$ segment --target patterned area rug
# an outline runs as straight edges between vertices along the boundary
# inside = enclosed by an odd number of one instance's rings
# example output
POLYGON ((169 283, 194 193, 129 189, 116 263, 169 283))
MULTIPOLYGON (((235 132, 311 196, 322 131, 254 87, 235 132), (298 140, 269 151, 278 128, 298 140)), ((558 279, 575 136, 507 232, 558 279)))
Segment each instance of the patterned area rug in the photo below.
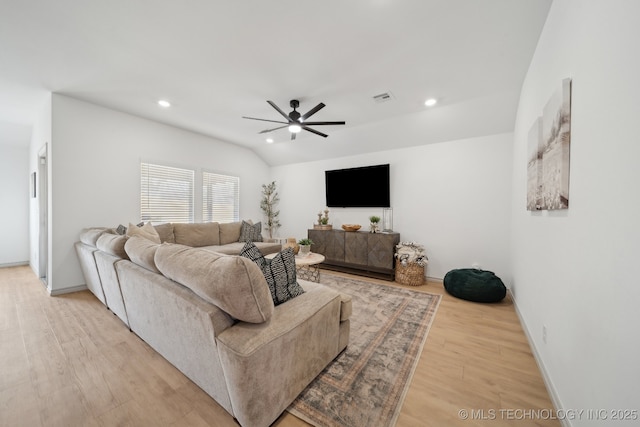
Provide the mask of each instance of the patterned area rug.
POLYGON ((317 427, 345 427, 394 426, 438 306, 442 296, 341 277, 322 271, 320 282, 352 297, 353 310, 349 345, 298 397, 286 411, 317 427))

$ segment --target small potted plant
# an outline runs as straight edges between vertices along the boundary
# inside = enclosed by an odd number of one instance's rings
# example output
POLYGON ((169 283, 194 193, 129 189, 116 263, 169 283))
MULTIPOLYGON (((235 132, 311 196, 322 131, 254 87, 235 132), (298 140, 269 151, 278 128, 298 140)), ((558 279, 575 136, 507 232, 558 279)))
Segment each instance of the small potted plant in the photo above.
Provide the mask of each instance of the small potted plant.
POLYGON ((299 249, 299 255, 303 257, 308 256, 310 252, 311 246, 313 242, 311 239, 307 238, 303 238, 298 241, 299 249))
POLYGON ((318 220, 317 224, 314 224, 314 229, 327 230, 331 230, 332 226, 329 222, 329 209, 325 208, 324 212, 324 216, 322 212, 322 211, 317 214, 318 216, 318 220))
POLYGON ((373 215, 369 217, 370 223, 370 232, 373 233, 377 233, 379 229, 379 225, 378 225, 380 221, 380 217, 378 216, 373 215))

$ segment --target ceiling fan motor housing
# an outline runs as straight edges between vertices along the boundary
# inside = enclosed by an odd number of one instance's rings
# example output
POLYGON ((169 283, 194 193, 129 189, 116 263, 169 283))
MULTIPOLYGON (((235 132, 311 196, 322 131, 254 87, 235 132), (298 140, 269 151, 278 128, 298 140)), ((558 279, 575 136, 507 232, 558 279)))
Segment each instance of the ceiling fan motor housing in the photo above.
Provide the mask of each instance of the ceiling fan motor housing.
POLYGON ((290 120, 296 122, 300 122, 300 113, 294 110, 295 111, 290 112, 289 115, 290 120))
POLYGON ((295 110, 299 107, 299 101, 297 100, 291 100, 290 103, 290 107, 294 109, 293 111, 288 114, 290 120, 296 122, 300 122, 300 118, 301 114, 295 110))

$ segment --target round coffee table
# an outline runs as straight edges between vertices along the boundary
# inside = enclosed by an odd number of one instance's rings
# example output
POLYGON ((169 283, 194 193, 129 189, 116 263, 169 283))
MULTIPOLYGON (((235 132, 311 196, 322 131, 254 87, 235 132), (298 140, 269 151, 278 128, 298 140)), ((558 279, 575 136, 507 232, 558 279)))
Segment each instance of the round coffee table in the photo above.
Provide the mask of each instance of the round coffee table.
MULTIPOLYGON (((326 260, 324 255, 310 252, 307 256, 295 256, 296 273, 299 278, 310 281, 319 282, 320 274, 319 264, 326 260)), ((266 255, 265 258, 271 259, 277 254, 273 253, 272 254, 266 255)))

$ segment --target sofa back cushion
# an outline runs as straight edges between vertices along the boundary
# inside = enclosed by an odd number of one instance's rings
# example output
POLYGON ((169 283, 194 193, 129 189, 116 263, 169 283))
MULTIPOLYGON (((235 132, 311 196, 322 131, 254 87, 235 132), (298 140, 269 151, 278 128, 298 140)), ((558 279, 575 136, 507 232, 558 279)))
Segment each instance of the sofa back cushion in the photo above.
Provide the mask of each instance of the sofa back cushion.
POLYGON ((165 276, 189 288, 200 297, 218 307, 236 319, 252 323, 263 323, 272 317, 274 306, 267 283, 260 269, 257 265, 248 259, 236 256, 230 256, 219 254, 203 249, 193 248, 181 245, 164 243, 158 248, 155 255, 155 263, 160 272, 165 276))
POLYGON ((108 233, 104 233, 98 238, 96 246, 100 250, 109 254, 125 259, 129 259, 124 247, 128 237, 123 235, 114 234, 108 233))
POLYGON ((164 224, 155 225, 154 227, 159 236, 162 243, 175 243, 175 238, 173 228, 173 223, 166 223, 164 224))
POLYGON ((157 243, 161 243, 160 237, 156 230, 150 222, 148 222, 140 226, 129 223, 129 227, 127 228, 126 235, 129 237, 136 235, 150 240, 157 243))
POLYGON ((220 234, 220 245, 224 245, 237 242, 239 241, 242 224, 239 220, 238 222, 227 223, 223 223, 219 224, 220 234))
POLYGON ((104 227, 94 227, 92 228, 86 228, 81 231, 79 236, 81 242, 91 246, 96 247, 98 238, 108 230, 104 227))
POLYGON ((155 254, 160 245, 145 238, 137 236, 133 236, 125 242, 124 248, 130 260, 136 264, 141 266, 146 269, 157 273, 160 273, 155 263, 155 254))
POLYGON ((219 229, 219 225, 216 221, 209 223, 174 223, 173 228, 175 239, 175 243, 188 246, 195 247, 218 245, 220 244, 219 229))

